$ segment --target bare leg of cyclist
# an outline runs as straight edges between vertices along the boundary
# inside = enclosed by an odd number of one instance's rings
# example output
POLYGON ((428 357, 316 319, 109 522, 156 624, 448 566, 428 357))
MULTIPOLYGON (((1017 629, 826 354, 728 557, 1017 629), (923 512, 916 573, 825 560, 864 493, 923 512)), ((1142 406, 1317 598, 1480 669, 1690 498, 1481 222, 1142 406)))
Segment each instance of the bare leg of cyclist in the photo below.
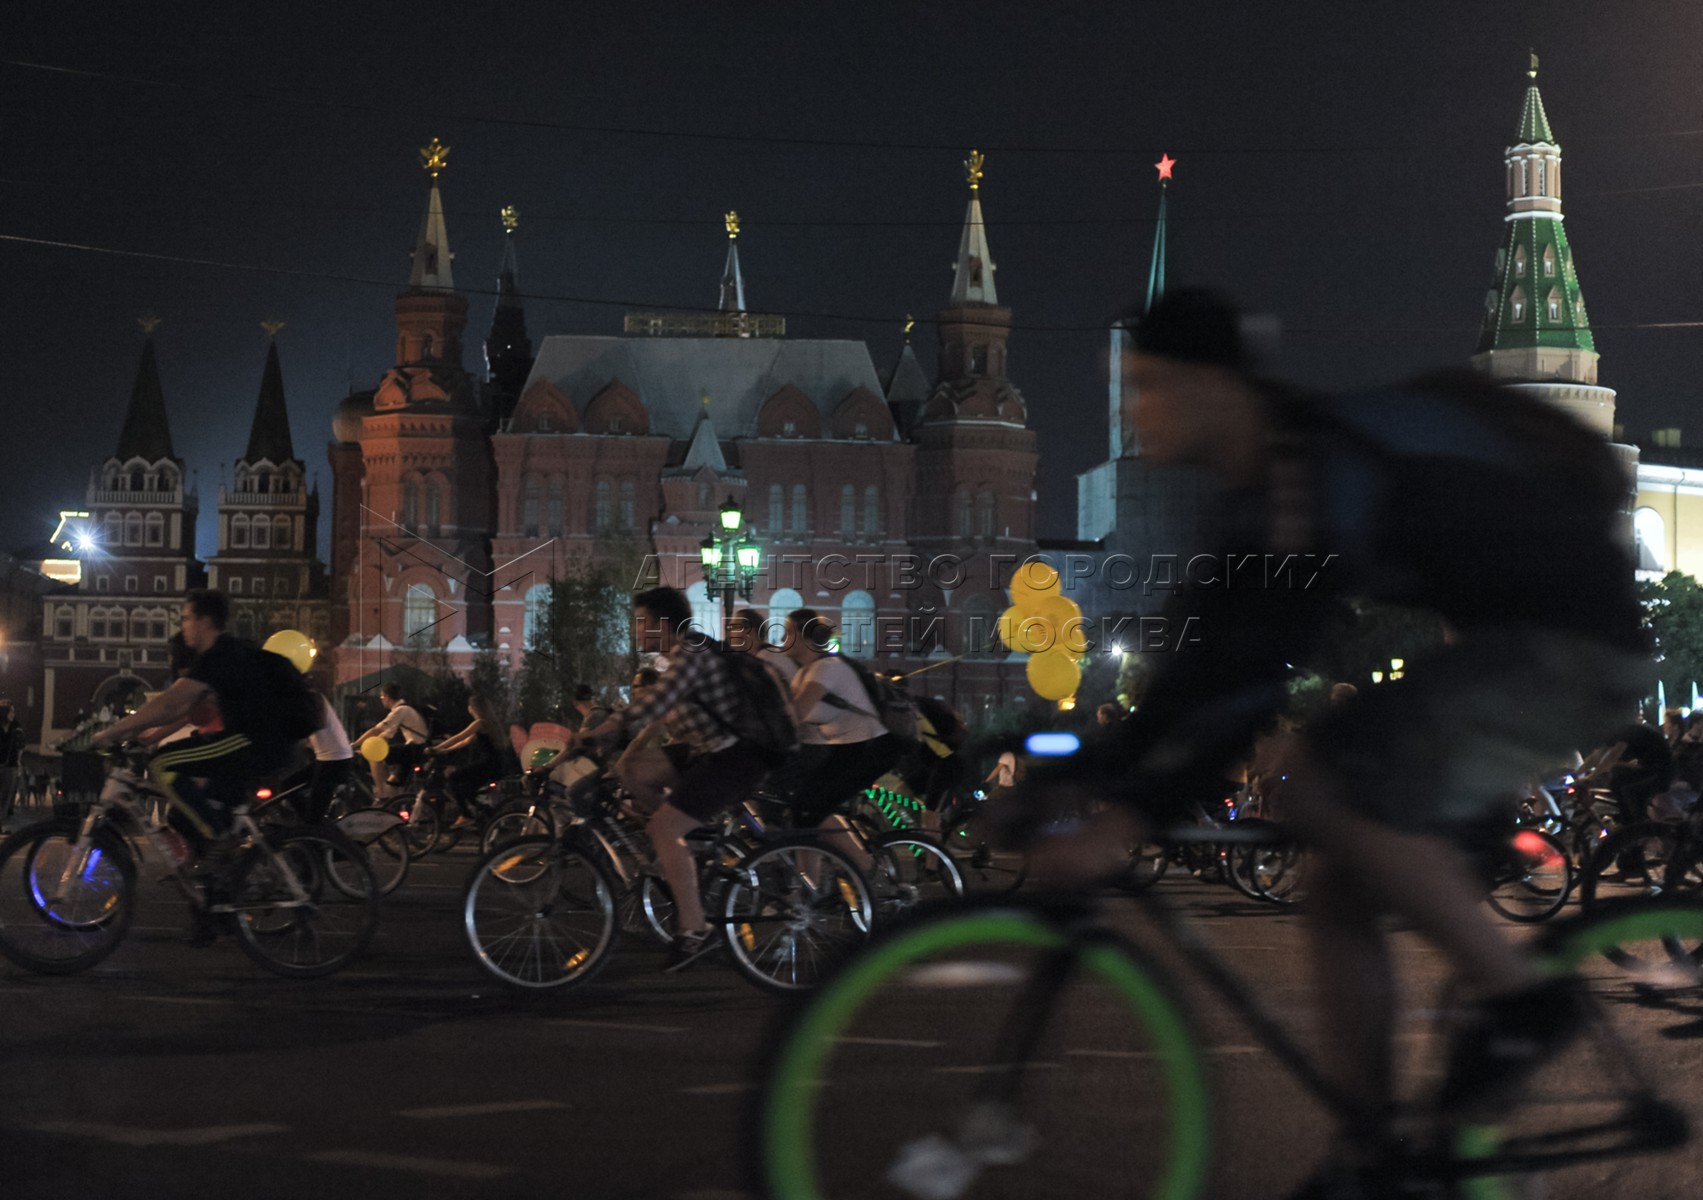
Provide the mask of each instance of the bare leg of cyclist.
POLYGON ((1308 918, 1313 957, 1313 993, 1317 1003, 1319 1028, 1328 1035, 1319 1039, 1318 1057, 1325 1075, 1353 1102, 1372 1115, 1394 1100, 1393 1053, 1393 1023, 1397 1000, 1395 978, 1379 911, 1367 904, 1351 879, 1332 866, 1321 864, 1309 879, 1308 918))
POLYGON ((699 892, 696 865, 683 837, 703 823, 664 801, 646 824, 646 832, 674 900, 678 929, 685 934, 708 930, 699 892))

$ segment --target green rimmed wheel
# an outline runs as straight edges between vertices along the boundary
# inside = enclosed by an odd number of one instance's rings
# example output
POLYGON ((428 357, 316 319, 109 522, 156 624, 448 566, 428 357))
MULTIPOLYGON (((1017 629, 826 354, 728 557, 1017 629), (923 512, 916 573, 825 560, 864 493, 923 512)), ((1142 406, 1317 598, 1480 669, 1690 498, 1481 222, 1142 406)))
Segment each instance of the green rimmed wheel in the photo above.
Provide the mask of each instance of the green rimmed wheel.
POLYGON ((851 960, 792 1019, 773 1047, 753 1112, 760 1177, 776 1200, 831 1200, 836 1197, 1028 1197, 1038 1195, 1126 1196, 1175 1200, 1202 1194, 1207 1169, 1209 1110, 1205 1070, 1186 1020, 1144 959, 1128 945, 1099 935, 1078 943, 1038 908, 960 907, 891 931, 851 960), (1020 1025, 1034 1038, 1016 1073, 1005 1060, 1020 1025), (1036 991, 1036 980, 1058 978, 1043 1000, 1036 991), (1060 977, 1055 970, 1073 950, 1072 966, 1060 977))
POLYGON ((1545 942, 1543 960, 1548 970, 1557 975, 1577 971, 1584 961, 1600 953, 1634 976, 1634 980, 1657 986, 1696 987, 1703 972, 1703 903, 1685 896, 1631 897, 1595 900, 1581 920, 1558 927, 1545 942))

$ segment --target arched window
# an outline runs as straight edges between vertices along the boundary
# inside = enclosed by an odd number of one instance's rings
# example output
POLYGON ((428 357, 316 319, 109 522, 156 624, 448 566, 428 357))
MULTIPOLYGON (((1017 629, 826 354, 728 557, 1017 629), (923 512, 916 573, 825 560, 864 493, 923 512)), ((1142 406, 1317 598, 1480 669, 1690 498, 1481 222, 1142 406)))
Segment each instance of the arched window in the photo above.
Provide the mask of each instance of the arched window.
POLYGON ((1526 305, 1526 297, 1522 288, 1516 287, 1510 299, 1510 319, 1517 323, 1523 322, 1526 305))
POLYGON ((1524 277, 1526 270, 1526 254, 1523 245, 1516 247, 1513 260, 1514 264, 1514 272, 1517 277, 1524 277))
POLYGON ((1551 245, 1544 248, 1542 264, 1543 273, 1545 277, 1553 277, 1556 272, 1556 259, 1554 247, 1551 245))
POLYGON ((768 626, 766 631, 771 644, 780 644, 784 638, 784 624, 788 614, 804 606, 803 596, 796 590, 791 588, 781 588, 775 590, 770 597, 768 626))
POLYGON ((992 490, 984 489, 977 493, 975 500, 976 514, 976 533, 981 536, 991 536, 995 534, 996 506, 996 498, 992 490))
POLYGON ((706 482, 700 482, 697 487, 697 508, 701 511, 708 511, 712 505, 711 486, 706 482))
POLYGON ((974 517, 973 500, 970 492, 965 489, 959 489, 955 495, 955 505, 957 513, 958 534, 963 537, 971 537, 974 533, 974 517))
POLYGON ((74 608, 68 606, 61 606, 55 611, 54 628, 54 637, 61 640, 68 640, 74 636, 75 620, 74 608))
POLYGON ((551 584, 535 584, 526 591, 525 598, 525 608, 523 632, 523 646, 528 650, 541 649, 539 639, 542 635, 544 618, 550 602, 551 584))
POLYGON ((793 533, 801 535, 806 532, 808 525, 808 494, 805 484, 794 484, 791 491, 791 519, 790 528, 793 533))
POLYGON ((525 479, 523 485, 523 498, 522 531, 523 536, 534 537, 539 535, 539 518, 540 486, 537 478, 529 475, 525 479))
POLYGON ((1538 162, 1538 194, 1548 196, 1548 187, 1547 160, 1541 159, 1538 162))
POLYGON ((139 546, 143 544, 144 529, 142 514, 133 512, 126 515, 125 520, 125 545, 130 546, 139 546))
POLYGON ((145 477, 144 473, 140 468, 131 470, 129 481, 129 490, 133 492, 140 492, 144 489, 145 477))
POLYGON ((270 524, 264 516, 255 516, 252 521, 250 533, 250 540, 251 548, 258 549, 267 549, 270 545, 270 524))
POLYGON ((1634 511, 1632 521, 1636 545, 1636 563, 1638 571, 1665 572, 1666 550, 1665 522, 1657 511, 1648 507, 1640 507, 1634 511))
POLYGON ((440 484, 434 480, 427 483, 425 497, 425 519, 427 536, 434 537, 439 535, 442 522, 442 493, 440 484))
POLYGON ((842 602, 840 626, 842 652, 855 657, 867 657, 873 653, 875 646, 875 602, 870 593, 860 590, 847 592, 842 602))
POLYGON ((1552 288, 1547 299, 1548 319, 1552 322, 1560 322, 1563 318, 1563 301, 1559 289, 1552 288))
POLYGON ((622 528, 630 530, 634 528, 636 519, 635 483, 631 480, 624 480, 620 482, 619 495, 619 503, 620 523, 622 528))
POLYGON ((772 535, 778 534, 784 531, 785 501, 785 493, 782 485, 777 483, 769 487, 767 532, 772 535))
POLYGON ((247 549, 249 543, 249 517, 245 514, 238 514, 231 517, 230 528, 230 547, 247 549))
POLYGON ((145 532, 144 541, 145 545, 152 547, 162 546, 164 541, 164 515, 155 511, 146 515, 145 520, 145 532))
POLYGON ((996 600, 988 593, 977 593, 969 598, 964 605, 960 633, 961 653, 976 657, 988 657, 997 653, 1001 646, 996 627, 999 610, 996 600))
MULTIPOLYGON (((609 480, 598 480, 595 487, 595 502, 594 525, 597 530, 604 530, 611 526, 613 519, 612 489, 609 480)), ((703 490, 703 485, 700 485, 700 494, 703 490)), ((700 495, 700 506, 702 506, 702 499, 700 495)))
POLYGON ((272 522, 273 528, 272 544, 275 548, 289 550, 295 548, 291 518, 281 514, 274 517, 272 522))
POLYGON ((89 611, 88 622, 88 638, 104 640, 107 635, 106 609, 102 608, 95 608, 89 611))
POLYGON ((841 488, 839 533, 843 539, 850 540, 856 535, 856 491, 854 485, 846 484, 841 488))
POLYGON ((881 533, 882 526, 879 489, 874 485, 866 485, 863 496, 864 504, 863 527, 865 534, 874 535, 881 533))
POLYGON ((406 480, 403 485, 403 501, 402 524, 405 529, 411 532, 418 532, 419 505, 418 486, 414 480, 406 480))
POLYGON ((701 580, 688 586, 687 595, 692 611, 691 625, 693 629, 717 638, 722 635, 721 618, 721 606, 715 601, 709 598, 706 584, 701 580))
POLYGON ((108 513, 104 521, 104 542, 107 547, 114 547, 122 545, 123 537, 123 520, 121 515, 117 513, 108 513))
POLYGON ((560 537, 563 530, 564 481, 561 476, 553 476, 550 480, 549 487, 547 515, 548 522, 547 526, 549 534, 560 537))
POLYGON ((127 639, 126 610, 116 608, 109 611, 107 626, 107 636, 109 640, 122 641, 127 639))
POLYGON ((409 646, 420 647, 434 644, 433 630, 438 620, 436 599, 431 587, 423 583, 416 583, 409 586, 405 595, 403 630, 404 640, 409 646))

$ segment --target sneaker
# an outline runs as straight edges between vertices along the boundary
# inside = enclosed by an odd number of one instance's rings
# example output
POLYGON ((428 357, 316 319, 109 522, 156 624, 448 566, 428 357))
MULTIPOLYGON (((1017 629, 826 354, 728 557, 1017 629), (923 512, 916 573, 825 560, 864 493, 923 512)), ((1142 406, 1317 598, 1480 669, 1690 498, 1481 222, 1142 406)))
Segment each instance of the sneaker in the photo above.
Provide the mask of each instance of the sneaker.
POLYGON ((1438 1099, 1439 1108, 1450 1113, 1490 1103, 1504 1103, 1546 1062, 1573 1040, 1584 1028, 1587 1012, 1582 994, 1573 979, 1547 981, 1511 994, 1490 998, 1453 1037, 1448 1056, 1448 1067, 1438 1099))
POLYGON ((671 944, 667 961, 663 969, 664 973, 674 973, 682 970, 714 949, 717 944, 710 930, 678 933, 671 944))
POLYGON ((211 913, 205 909, 198 906, 192 909, 191 918, 184 936, 185 943, 191 947, 204 948, 213 944, 216 939, 218 930, 217 922, 211 913))

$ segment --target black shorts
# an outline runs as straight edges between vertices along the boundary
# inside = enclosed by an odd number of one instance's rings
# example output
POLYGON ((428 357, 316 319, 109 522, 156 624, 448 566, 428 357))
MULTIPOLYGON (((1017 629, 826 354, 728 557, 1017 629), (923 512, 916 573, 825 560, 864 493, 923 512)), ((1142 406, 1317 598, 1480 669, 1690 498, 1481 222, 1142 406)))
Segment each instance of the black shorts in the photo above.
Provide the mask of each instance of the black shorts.
POLYGON ((1389 825, 1419 831, 1443 831, 1477 823, 1526 784, 1534 774, 1578 751, 1587 750, 1633 714, 1648 665, 1641 657, 1578 636, 1551 630, 1517 628, 1475 631, 1417 663, 1399 680, 1370 686, 1320 719, 1306 734, 1311 755, 1343 785, 1350 806, 1389 825))
MULTIPOLYGON (((767 772, 767 766, 757 751, 741 742, 725 749, 691 756, 676 764, 679 775, 678 782, 664 802, 701 822, 707 822, 719 813, 741 803, 752 791, 767 772)), ((673 746, 665 748, 665 753, 675 750, 673 746)), ((678 755, 669 753, 672 761, 678 755)))
POLYGON ((846 807, 859 794, 896 765, 901 753, 900 741, 890 733, 868 741, 841 745, 803 747, 803 769, 797 784, 793 804, 794 820, 801 826, 815 826, 846 807))

